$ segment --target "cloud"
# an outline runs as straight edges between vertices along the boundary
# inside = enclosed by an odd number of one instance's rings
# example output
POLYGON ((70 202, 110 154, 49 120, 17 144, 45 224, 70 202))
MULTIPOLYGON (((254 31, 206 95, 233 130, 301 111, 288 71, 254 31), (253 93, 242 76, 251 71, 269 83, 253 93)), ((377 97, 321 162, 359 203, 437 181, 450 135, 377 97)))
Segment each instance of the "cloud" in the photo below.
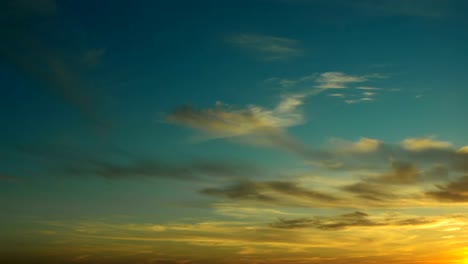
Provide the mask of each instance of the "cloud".
POLYGON ((373 96, 377 93, 371 92, 363 92, 362 94, 365 96, 373 96))
POLYGON ((293 182, 285 181, 252 181, 246 180, 221 188, 206 188, 200 191, 200 193, 212 196, 216 196, 236 200, 248 200, 280 204, 291 203, 290 198, 296 198, 310 200, 310 202, 316 201, 327 202, 331 202, 338 201, 338 199, 332 195, 305 188, 293 182))
MULTIPOLYGON (((201 131, 206 135, 205 139, 224 138, 239 140, 245 143, 275 147, 309 159, 325 155, 293 139, 287 132, 287 128, 304 123, 304 117, 300 107, 306 98, 316 95, 324 91, 324 87, 342 87, 351 82, 363 82, 370 78, 383 78, 378 74, 371 74, 363 76, 353 76, 338 72, 327 72, 319 74, 314 74, 295 79, 288 79, 270 78, 265 82, 276 83, 282 88, 296 90, 296 92, 284 93, 277 105, 270 109, 255 105, 249 105, 244 108, 233 108, 219 102, 212 108, 198 110, 188 105, 180 106, 166 116, 167 122, 186 126, 201 131)), ((362 98, 361 101, 370 101, 374 98, 362 98)), ((333 94, 338 97, 345 97, 345 94, 333 94)), ((359 147, 364 148, 363 144, 371 144, 363 141, 359 147)))
POLYGON ((342 93, 332 93, 334 94, 329 94, 329 96, 336 97, 344 97, 346 96, 342 93))
POLYGON ((286 38, 281 37, 271 36, 256 34, 245 34, 240 34, 234 35, 228 38, 228 41, 233 44, 242 48, 252 51, 261 58, 265 60, 272 61, 283 60, 303 55, 303 50, 299 46, 300 42, 297 40, 286 38))
POLYGON ((332 139, 331 142, 334 148, 334 151, 340 152, 363 153, 368 153, 376 151, 383 144, 381 141, 374 139, 362 137, 356 142, 351 142, 343 140, 337 139, 332 139))
POLYGON ((315 149, 315 153, 322 153, 321 155, 311 156, 307 162, 314 165, 318 165, 333 170, 348 171, 371 170, 376 170, 383 169, 387 166, 388 162, 398 160, 407 162, 416 165, 422 169, 426 169, 435 165, 440 165, 445 167, 450 171, 468 172, 468 156, 450 143, 446 141, 436 141, 430 138, 416 138, 404 139, 398 144, 384 142, 377 139, 362 138, 355 142, 335 138, 330 140, 331 144, 321 149, 315 149))
POLYGON ((417 151, 415 152, 433 149, 447 149, 452 147, 452 143, 445 141, 436 141, 431 138, 407 138, 401 142, 401 146, 405 149, 411 151, 417 151))
POLYGON ((358 86, 360 87, 356 87, 356 89, 361 90, 369 90, 373 91, 377 90, 381 90, 381 88, 372 87, 364 86, 358 86))
POLYGON ((435 222, 435 220, 422 217, 398 218, 400 217, 372 217, 365 213, 358 211, 333 217, 318 217, 308 218, 286 219, 281 218, 276 222, 269 225, 274 228, 288 229, 299 228, 315 228, 325 230, 337 230, 355 227, 391 226, 423 225, 427 225, 435 222))
POLYGON ((211 177, 211 179, 227 179, 249 177, 263 175, 263 169, 258 167, 251 163, 233 160, 215 160, 199 158, 195 158, 190 161, 174 163, 151 157, 142 157, 117 148, 96 149, 91 153, 71 144, 49 144, 44 143, 32 145, 21 145, 16 148, 19 153, 34 158, 39 158, 40 164, 46 164, 53 172, 68 176, 89 177, 100 177, 112 180, 126 179, 135 180, 159 178, 178 180, 187 180, 191 181, 202 180, 207 177, 211 177))
POLYGON ((459 148, 456 152, 460 154, 468 154, 468 146, 464 146, 464 147, 459 148))
POLYGON ((341 89, 340 93, 334 92, 327 95, 337 98, 346 98, 345 102, 349 104, 375 100, 375 96, 377 95, 376 90, 381 90, 381 88, 362 86, 354 87, 362 91, 360 98, 356 98, 357 94, 351 94, 343 88, 347 88, 352 87, 354 83, 361 83, 370 81, 376 79, 388 78, 389 76, 377 73, 362 75, 351 75, 341 72, 324 72, 320 73, 315 73, 294 79, 270 78, 264 81, 269 85, 276 84, 278 89, 287 90, 297 90, 301 91, 308 96, 316 95, 326 90, 341 89))
POLYGON ((349 185, 342 187, 342 190, 355 194, 359 198, 366 200, 377 202, 385 202, 391 200, 396 200, 396 196, 388 188, 384 188, 381 184, 375 182, 369 181, 364 180, 364 181, 359 182, 349 185))
POLYGON ((284 150, 303 157, 312 157, 320 154, 298 142, 287 133, 287 128, 301 124, 304 120, 303 115, 299 108, 302 104, 304 99, 309 94, 299 94, 283 95, 276 107, 269 109, 254 105, 250 105, 245 108, 238 109, 234 109, 227 107, 220 103, 216 103, 216 107, 202 110, 196 110, 189 106, 182 106, 166 116, 166 120, 171 123, 187 126, 200 131, 204 132, 208 139, 221 138, 228 138, 249 144, 273 147, 284 150))
POLYGON ((117 179, 131 179, 154 178, 164 178, 176 180, 201 180, 205 177, 210 176, 210 177, 227 178, 253 176, 260 173, 260 170, 249 164, 238 164, 222 161, 195 160, 187 164, 171 164, 156 160, 140 160, 113 162, 101 160, 90 160, 84 161, 77 164, 72 164, 67 166, 64 171, 67 175, 90 176, 97 176, 112 180, 117 179))
POLYGON ((392 161, 392 170, 388 173, 384 174, 379 177, 379 180, 386 183, 395 184, 414 184, 419 181, 421 176, 419 172, 413 164, 406 162, 396 161, 392 161))
POLYGON ((434 191, 429 191, 425 193, 429 196, 443 202, 468 202, 468 174, 467 176, 463 176, 459 178, 455 181, 449 183, 445 186, 437 185, 438 190, 434 191))
POLYGON ((355 183, 341 187, 343 191, 355 194, 358 198, 381 203, 391 203, 401 198, 401 194, 399 193, 405 190, 400 186, 405 185, 409 186, 419 184, 422 176, 419 170, 412 164, 408 162, 397 161, 393 161, 389 172, 376 174, 362 178, 361 180, 355 183), (393 187, 399 184, 398 188, 393 187))
POLYGON ((322 89, 332 89, 347 88, 348 83, 357 83, 364 82, 368 80, 368 78, 364 76, 356 76, 348 75, 344 73, 340 72, 324 72, 319 75, 315 81, 319 85, 315 86, 322 89))
POLYGON ((3 1, 0 7, 0 21, 8 26, 0 27, 0 35, 3 40, 0 46, 0 61, 12 67, 30 79, 38 82, 40 87, 55 95, 59 96, 65 101, 75 107, 82 115, 90 120, 93 124, 105 127, 109 125, 107 121, 103 119, 90 92, 90 83, 83 78, 80 60, 82 56, 63 46, 58 48, 37 28, 38 22, 46 21, 55 24, 54 16, 57 11, 56 2, 51 0, 15 0, 13 1, 3 1))
POLYGON ((302 104, 303 95, 299 95, 284 96, 277 106, 272 109, 265 109, 259 106, 251 105, 243 109, 230 109, 225 107, 219 102, 215 108, 201 110, 197 110, 187 105, 178 108, 166 117, 166 120, 172 123, 185 125, 205 132, 211 135, 215 138, 221 138, 239 136, 261 133, 269 131, 278 131, 288 127, 297 125, 303 122, 303 114, 296 109, 302 104))

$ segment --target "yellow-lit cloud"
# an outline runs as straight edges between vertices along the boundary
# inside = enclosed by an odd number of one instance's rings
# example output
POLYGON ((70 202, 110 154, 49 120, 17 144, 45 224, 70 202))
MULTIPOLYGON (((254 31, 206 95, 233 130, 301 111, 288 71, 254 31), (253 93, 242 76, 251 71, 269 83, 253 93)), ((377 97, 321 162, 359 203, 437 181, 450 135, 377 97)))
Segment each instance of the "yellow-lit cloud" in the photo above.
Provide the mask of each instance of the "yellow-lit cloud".
POLYGON ((445 141, 436 141, 429 137, 425 137, 427 138, 408 138, 404 140, 401 142, 401 146, 405 149, 411 151, 421 151, 433 149, 447 149, 451 147, 452 147, 452 143, 445 141))
POLYGON ((468 146, 464 146, 464 147, 459 148, 456 152, 460 154, 468 154, 468 146))
POLYGON ((284 96, 277 106, 272 109, 266 109, 260 106, 250 105, 243 109, 231 109, 218 102, 215 108, 201 110, 197 110, 187 106, 181 107, 166 117, 169 122, 186 125, 206 132, 214 137, 230 137, 274 131, 278 131, 284 128, 300 124, 303 120, 303 115, 298 109, 305 95, 300 94, 284 96))

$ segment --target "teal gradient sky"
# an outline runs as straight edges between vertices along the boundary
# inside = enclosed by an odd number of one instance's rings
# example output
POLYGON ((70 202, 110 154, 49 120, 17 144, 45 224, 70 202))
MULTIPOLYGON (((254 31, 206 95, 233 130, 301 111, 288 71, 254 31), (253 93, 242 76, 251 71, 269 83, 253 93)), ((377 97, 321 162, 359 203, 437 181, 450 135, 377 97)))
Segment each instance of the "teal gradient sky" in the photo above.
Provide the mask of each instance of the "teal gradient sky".
POLYGON ((148 263, 372 263, 377 260, 389 263, 468 263, 468 216, 465 209, 468 204, 468 78, 467 72, 468 52, 468 1, 458 0, 369 0, 343 1, 339 0, 105 1, 6 0, 0 3, 0 121, 0 259, 28 262, 32 258, 48 263, 148 263), (364 243, 370 243, 374 251, 355 250, 364 243), (442 248, 438 256, 426 249, 432 246, 442 248), (391 251, 400 236, 409 238, 391 251), (443 230, 460 234, 434 235, 443 230))

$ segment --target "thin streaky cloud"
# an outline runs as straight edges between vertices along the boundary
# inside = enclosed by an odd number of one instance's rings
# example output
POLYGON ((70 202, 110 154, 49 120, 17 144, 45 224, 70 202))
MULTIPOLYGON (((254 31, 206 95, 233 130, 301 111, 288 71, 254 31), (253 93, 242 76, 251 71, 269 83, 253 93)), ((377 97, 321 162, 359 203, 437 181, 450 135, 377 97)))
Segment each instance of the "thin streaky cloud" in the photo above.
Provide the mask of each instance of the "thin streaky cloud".
POLYGON ((279 218, 277 222, 270 224, 271 227, 285 229, 310 228, 315 228, 323 230, 337 230, 358 227, 375 227, 392 226, 396 227, 401 226, 406 226, 429 225, 441 220, 439 219, 421 217, 403 216, 382 215, 372 216, 366 213, 358 211, 354 211, 356 212, 339 215, 338 216, 324 217, 317 216, 310 218, 299 218, 291 219, 279 218))
POLYGON ((363 86, 360 86, 356 87, 356 89, 363 90, 383 90, 380 88, 375 87, 363 86))
POLYGON ((38 83, 37 87, 41 88, 54 95, 60 96, 63 100, 76 108, 82 115, 90 120, 93 124, 103 128, 109 127, 110 122, 104 118, 90 88, 91 84, 82 71, 80 63, 89 63, 98 64, 102 55, 95 51, 85 51, 85 55, 79 55, 72 52, 60 52, 37 31, 36 24, 49 19, 53 20, 58 11, 56 2, 52 0, 33 1, 28 0, 8 1, 0 4, 0 18, 4 24, 8 24, 10 26, 0 27, 0 35, 3 40, 0 46, 0 62, 18 69, 24 76, 38 83))
POLYGON ((282 37, 272 36, 257 34, 250 34, 245 33, 233 35, 227 38, 228 42, 241 48, 249 50, 255 53, 259 57, 264 60, 272 61, 279 60, 284 60, 295 57, 303 55, 304 51, 300 47, 300 41, 293 39, 282 37))
POLYGON ((317 84, 316 86, 317 88, 326 89, 334 89, 347 88, 349 83, 359 83, 364 82, 368 80, 368 77, 362 76, 356 76, 350 75, 340 72, 325 72, 320 74, 316 80, 315 80, 317 84))
POLYGON ((452 143, 447 141, 439 141, 435 140, 431 137, 428 137, 424 138, 408 138, 402 141, 401 144, 402 148, 403 148, 410 151, 421 151, 431 149, 449 149, 452 147, 452 143))

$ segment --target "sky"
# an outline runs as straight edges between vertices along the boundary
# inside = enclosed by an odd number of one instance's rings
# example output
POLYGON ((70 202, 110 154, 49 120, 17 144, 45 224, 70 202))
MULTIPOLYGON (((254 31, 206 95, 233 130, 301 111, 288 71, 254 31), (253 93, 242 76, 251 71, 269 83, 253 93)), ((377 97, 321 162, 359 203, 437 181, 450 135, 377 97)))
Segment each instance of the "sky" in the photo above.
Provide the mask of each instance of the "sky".
POLYGON ((468 264, 468 78, 467 71, 468 53, 468 2, 463 0, 187 0, 133 1, 5 0, 0 2, 0 121, 0 262, 11 263, 283 264, 374 264, 468 264))

